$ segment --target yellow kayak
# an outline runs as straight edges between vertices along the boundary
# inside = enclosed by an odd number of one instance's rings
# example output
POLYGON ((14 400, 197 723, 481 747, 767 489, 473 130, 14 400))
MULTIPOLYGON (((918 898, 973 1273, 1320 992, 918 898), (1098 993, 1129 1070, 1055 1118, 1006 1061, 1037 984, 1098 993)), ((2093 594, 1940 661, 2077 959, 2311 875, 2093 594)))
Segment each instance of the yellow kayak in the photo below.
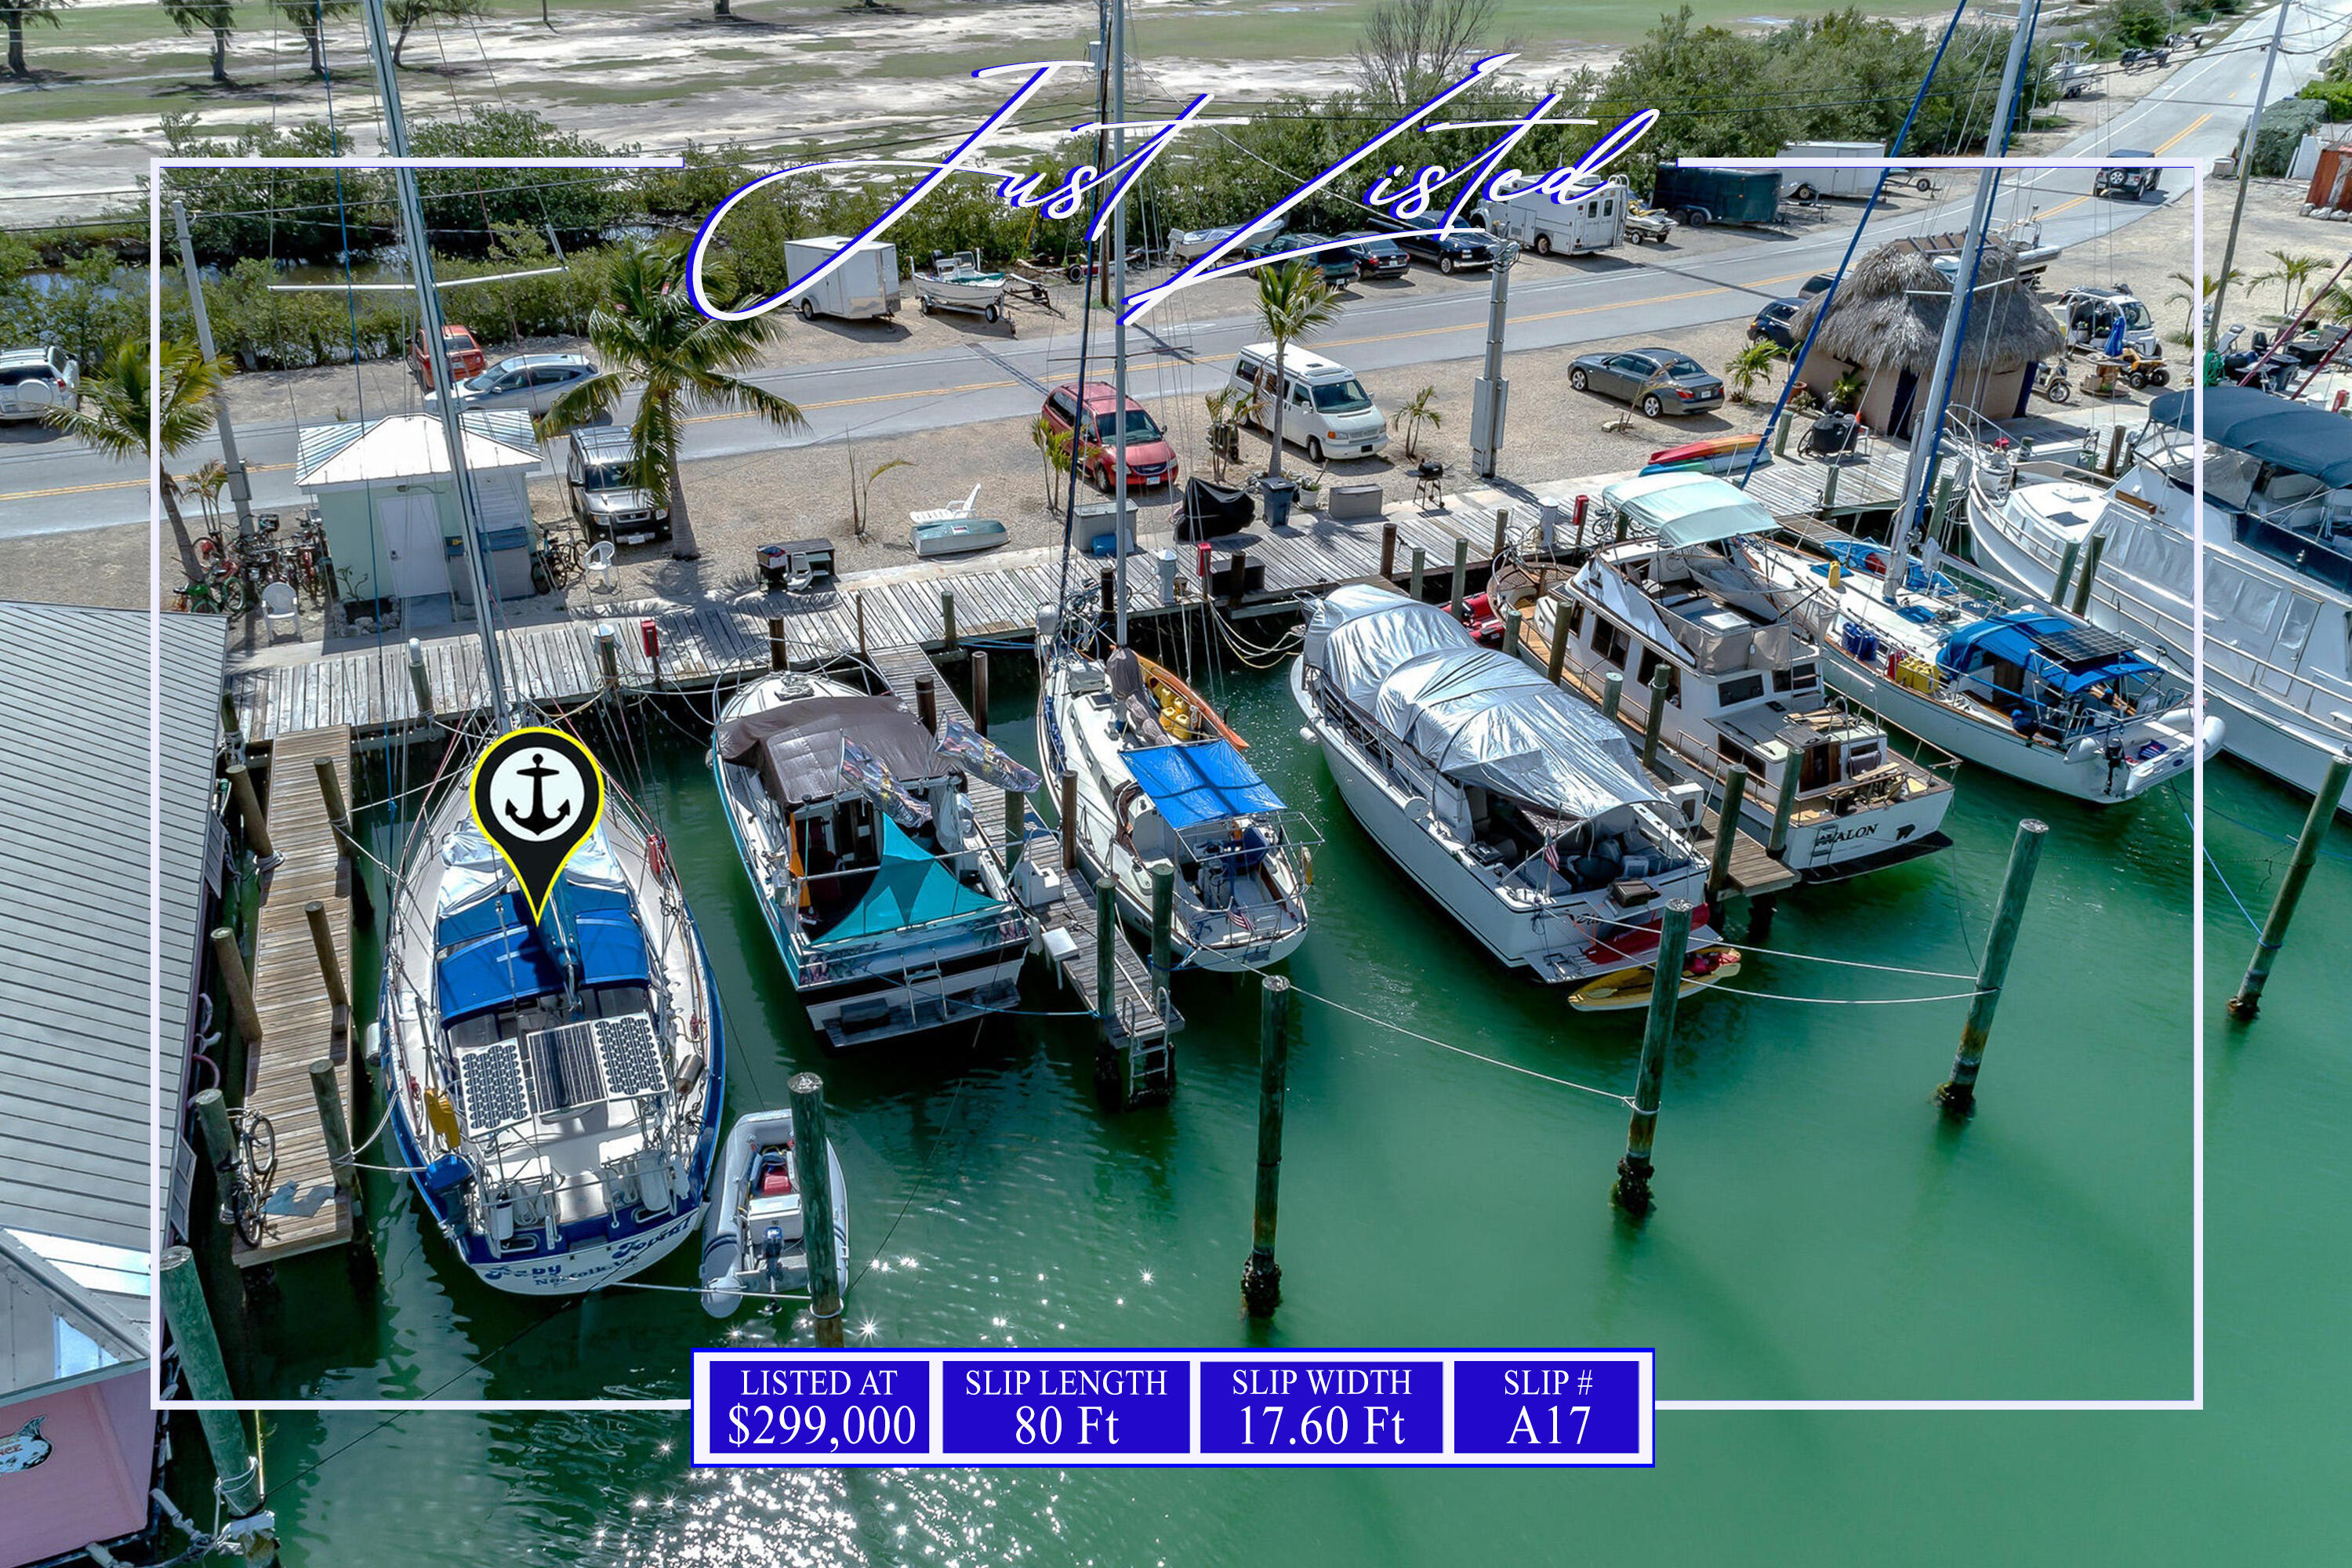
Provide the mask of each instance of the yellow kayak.
MULTIPOLYGON (((1654 980, 1654 965, 1622 969, 1592 979, 1571 992, 1568 1001, 1572 1009, 1581 1012, 1592 1012, 1647 1009, 1654 980)), ((1717 966, 1704 975, 1685 974, 1676 999, 1685 1000, 1724 980, 1738 976, 1742 957, 1736 949, 1720 946, 1704 950, 1720 960, 1717 966)))

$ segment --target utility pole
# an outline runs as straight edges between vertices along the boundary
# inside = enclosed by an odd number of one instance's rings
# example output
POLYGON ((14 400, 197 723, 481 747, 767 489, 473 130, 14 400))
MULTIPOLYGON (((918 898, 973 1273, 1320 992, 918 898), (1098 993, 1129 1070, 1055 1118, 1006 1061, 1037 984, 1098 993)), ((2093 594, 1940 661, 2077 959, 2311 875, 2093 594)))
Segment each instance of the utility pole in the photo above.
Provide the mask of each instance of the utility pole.
MULTIPOLYGON (((1114 561, 1115 637, 1123 648, 1129 639, 1127 574, 1131 526, 1127 442, 1128 353, 1124 314, 1127 244, 1124 192, 1113 208, 1111 226, 1112 256, 1110 268, 1113 321, 1114 397, 1113 402, 1115 504, 1114 561)), ((1117 169, 1125 157, 1125 0, 1109 0, 1111 167, 1117 169)), ((1080 418, 1087 416, 1081 387, 1080 418)))
POLYGON ((1501 375, 1509 274, 1520 252, 1516 241, 1504 240, 1492 269, 1489 308, 1483 372, 1474 384, 1471 442, 1475 470, 1481 479, 1495 477, 1503 443, 1509 384, 1501 375))
MULTIPOLYGON (((239 539, 249 538, 254 531, 248 473, 238 454, 224 386, 215 391, 215 422, 227 475, 227 488, 235 509, 239 539)), ((188 221, 183 202, 174 197, 172 205, 179 249, 199 351, 207 363, 216 356, 200 275, 194 255, 188 221)))
MULTIPOLYGON (((1998 184, 1998 171, 1987 168, 1980 175, 1929 383, 1916 406, 1921 414, 1908 450, 1903 489, 1904 506, 1892 534, 1894 557, 1882 587, 1883 596, 1892 604, 1907 578, 1911 531, 1926 495, 1927 479, 1940 441, 1943 415, 1948 402, 1964 324, 1974 292, 1998 184)), ((2019 85, 2039 9, 2039 0, 2022 0, 1987 137, 1987 155, 1997 158, 2005 152, 2019 85)))
POLYGON ((2290 7, 2286 0, 2279 0, 2278 16, 2272 41, 2263 64, 2254 105, 2245 128, 2240 152, 2233 209, 2220 272, 2216 275, 2210 310, 2209 339, 2221 328, 2221 314, 2230 279, 2247 197, 2260 121, 2283 40, 2290 7))

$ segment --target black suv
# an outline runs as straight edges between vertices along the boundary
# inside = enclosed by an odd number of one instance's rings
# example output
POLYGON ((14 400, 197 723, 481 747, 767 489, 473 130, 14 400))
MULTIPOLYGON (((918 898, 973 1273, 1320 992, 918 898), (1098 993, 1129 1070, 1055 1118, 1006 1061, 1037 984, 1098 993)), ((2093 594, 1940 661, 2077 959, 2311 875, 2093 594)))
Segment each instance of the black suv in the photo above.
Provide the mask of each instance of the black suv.
POLYGON ((1493 237, 1483 231, 1458 229, 1443 235, 1399 233, 1390 237, 1411 256, 1436 266, 1442 273, 1451 274, 1459 270, 1492 267, 1498 258, 1498 247, 1493 237))
POLYGON ((1795 317, 1807 301, 1801 298, 1786 298, 1770 301, 1759 310, 1746 331, 1748 342, 1769 341, 1784 350, 1793 353, 1801 338, 1793 326, 1795 317))
POLYGON ((1348 253, 1354 258, 1360 277, 1369 279, 1390 278, 1406 275, 1410 271, 1411 256, 1396 239, 1376 231, 1350 231, 1339 236, 1343 239, 1360 242, 1351 246, 1348 253))

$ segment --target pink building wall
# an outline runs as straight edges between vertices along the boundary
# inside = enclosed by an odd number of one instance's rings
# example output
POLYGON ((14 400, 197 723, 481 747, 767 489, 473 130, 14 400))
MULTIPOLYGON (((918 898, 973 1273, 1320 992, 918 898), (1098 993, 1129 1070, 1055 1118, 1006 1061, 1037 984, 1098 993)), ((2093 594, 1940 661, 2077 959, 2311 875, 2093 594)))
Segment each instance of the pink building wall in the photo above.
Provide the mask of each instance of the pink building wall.
POLYGON ((49 1445, 49 1452, 31 1468, 0 1474, 0 1568, 11 1568, 138 1531, 145 1522, 154 1416, 147 1407, 146 1368, 141 1364, 112 1377, 0 1406, 0 1439, 6 1439, 37 1416, 42 1422, 38 1438, 49 1445))

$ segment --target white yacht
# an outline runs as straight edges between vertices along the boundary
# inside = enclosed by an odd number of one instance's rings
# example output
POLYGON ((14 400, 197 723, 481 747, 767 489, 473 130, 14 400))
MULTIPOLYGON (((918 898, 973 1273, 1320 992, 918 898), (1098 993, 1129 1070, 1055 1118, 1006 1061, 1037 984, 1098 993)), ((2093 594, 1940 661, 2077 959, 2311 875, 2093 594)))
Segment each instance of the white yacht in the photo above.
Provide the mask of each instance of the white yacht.
POLYGON ((1171 672, 1120 646, 1098 659, 1080 650, 1081 633, 1065 636, 1050 616, 1041 631, 1041 688, 1037 720, 1040 758, 1056 777, 1065 767, 1076 773, 1076 848, 1090 880, 1110 879, 1121 917, 1142 931, 1151 930, 1154 864, 1175 867, 1171 946, 1175 966, 1230 972, 1259 968, 1286 957, 1303 942, 1307 926, 1306 858, 1311 847, 1306 825, 1253 770, 1243 754, 1247 743, 1171 672))
POLYGON ((1750 775, 1741 819, 1760 838, 1770 832, 1785 780, 1794 779, 1784 859, 1805 880, 1832 881, 1903 863, 1950 846, 1939 826, 1951 800, 1953 759, 1940 756, 1931 766, 1896 753, 1880 723, 1826 694, 1818 642, 1835 615, 1824 595, 1776 584, 1754 561, 1748 544, 1778 528, 1769 512, 1726 479, 1697 473, 1661 473, 1604 487, 1601 499, 1626 523, 1628 534, 1538 586, 1525 566, 1505 569, 1489 597, 1498 607, 1516 602, 1530 614, 1523 653, 1547 659, 1554 637, 1564 638, 1562 672, 1589 692, 1600 691, 1612 672, 1623 678, 1617 720, 1635 735, 1645 730, 1655 672, 1667 671, 1657 764, 1675 778, 1710 788, 1727 764, 1742 764, 1750 775))
POLYGON ((1703 903, 1706 868, 1675 806, 1642 772, 1622 733, 1582 701, 1504 654, 1480 647, 1448 612, 1382 586, 1343 585, 1318 602, 1291 675, 1292 692, 1351 812, 1394 861, 1500 961, 1547 983, 1577 985, 1571 1006, 1611 1010, 1646 1004, 1664 902, 1687 899, 1696 909, 1682 987, 1685 994, 1738 973, 1738 954, 1718 946, 1703 903))
POLYGON ((833 1049, 871 1043, 1018 1005, 1018 976, 1033 933, 968 800, 968 773, 1021 769, 1019 764, 974 734, 952 752, 859 666, 827 673, 777 672, 744 687, 722 708, 711 763, 734 840, 795 989, 814 1027, 833 1049))
POLYGON ((2054 609, 1976 583, 1932 557, 1907 563, 1903 582, 1888 592, 1888 548, 1858 540, 1827 540, 1819 552, 1754 539, 1744 542, 1748 560, 1780 586, 1821 595, 1836 617, 1819 646, 1828 683, 1889 722, 1964 760, 2094 805, 2125 802, 2180 775, 2218 746, 2224 727, 2219 717, 2195 721, 2186 688, 2119 636, 2054 609))
POLYGON ((598 826, 572 856, 537 922, 504 860, 471 821, 468 790, 452 789, 415 832, 393 904, 381 1024, 393 1130, 425 1207, 476 1274, 498 1289, 535 1295, 584 1291, 642 1271, 694 1232, 708 1197, 719 1137, 725 1062, 720 1013, 708 961, 662 843, 615 790, 598 826))
POLYGON ((2192 598, 2202 577, 2205 707, 2226 721, 2221 750, 2308 794, 2317 788, 2328 761, 2352 744, 2352 420, 2255 389, 2223 385, 2204 390, 2204 500, 2201 515, 2192 490, 2197 453, 2191 392, 2173 392, 2154 399, 2129 468, 2116 483, 2059 464, 2011 461, 2004 449, 1979 449, 1969 479, 1972 546, 1978 564, 2034 595, 2050 595, 2069 552, 2086 561, 2094 536, 2102 541, 2087 605, 2090 619, 2154 653, 2179 678, 2192 675, 2192 598))

